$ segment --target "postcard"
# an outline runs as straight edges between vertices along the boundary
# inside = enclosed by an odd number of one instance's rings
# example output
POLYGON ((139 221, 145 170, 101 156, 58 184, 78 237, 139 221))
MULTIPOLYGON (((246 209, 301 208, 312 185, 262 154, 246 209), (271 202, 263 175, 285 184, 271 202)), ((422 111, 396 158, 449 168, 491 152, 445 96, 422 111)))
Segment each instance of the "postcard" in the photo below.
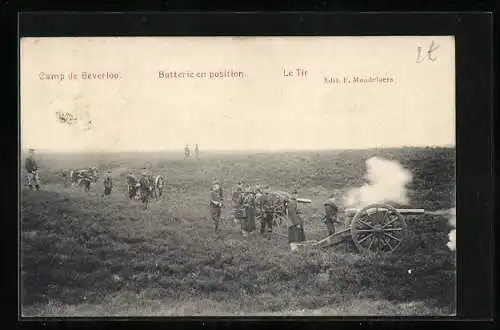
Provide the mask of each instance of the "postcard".
POLYGON ((456 314, 455 207, 455 43, 453 35, 353 37, 75 37, 21 38, 20 43, 20 99, 21 267, 20 276, 22 317, 136 316, 423 316, 456 314))

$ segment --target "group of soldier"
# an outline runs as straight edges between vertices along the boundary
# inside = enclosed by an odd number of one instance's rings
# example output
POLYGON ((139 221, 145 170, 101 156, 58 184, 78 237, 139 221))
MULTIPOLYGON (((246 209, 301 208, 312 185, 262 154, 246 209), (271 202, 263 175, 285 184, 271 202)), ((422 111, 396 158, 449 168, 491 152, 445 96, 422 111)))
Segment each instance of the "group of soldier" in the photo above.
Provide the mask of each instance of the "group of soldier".
MULTIPOLYGON (((276 210, 272 200, 270 187, 259 185, 252 187, 239 181, 232 191, 233 222, 240 225, 242 237, 247 237, 257 232, 257 222, 260 222, 260 234, 267 237, 273 232, 273 228, 276 210)), ((284 211, 288 223, 288 241, 291 247, 295 243, 305 241, 305 233, 303 220, 298 209, 298 200, 297 190, 293 190, 290 195, 284 202, 284 211)), ((222 185, 218 179, 214 179, 210 189, 209 204, 210 213, 216 232, 218 232, 224 203, 224 197, 222 185)), ((138 189, 143 208, 147 208, 152 189, 152 184, 146 168, 143 168, 138 184, 133 191, 129 190, 129 198, 133 197, 138 189)), ((323 203, 325 214, 323 218, 329 235, 333 235, 335 231, 335 223, 339 222, 337 218, 338 208, 333 195, 323 203)), ((29 149, 29 155, 25 162, 25 167, 28 173, 28 185, 30 189, 40 190, 40 181, 37 163, 34 157, 34 149, 29 149)), ((104 191, 103 196, 111 195, 113 188, 113 181, 109 170, 103 178, 104 191)), ((91 178, 85 178, 89 183, 91 178)))
MULTIPOLYGON (((75 171, 63 171, 62 175, 64 179, 64 186, 69 187, 70 185, 78 183, 83 186, 85 191, 89 191, 90 189, 91 182, 96 182, 97 179, 96 168, 91 167, 85 170, 75 171)), ((34 149, 29 149, 29 154, 25 161, 25 168, 28 174, 27 179, 27 185, 32 191, 34 187, 37 191, 40 190, 40 178, 38 169, 38 165, 34 157, 34 149)), ((107 196, 111 194, 113 187, 113 182, 110 171, 107 171, 103 179, 103 185, 104 187, 103 196, 107 196)))
MULTIPOLYGON (((252 189, 250 186, 244 187, 243 182, 240 181, 232 192, 233 222, 241 225, 241 232, 244 237, 256 232, 257 226, 256 221, 260 220, 260 234, 265 235, 271 233, 273 224, 273 206, 270 199, 269 192, 269 186, 263 187, 259 185, 252 189)), ((220 181, 215 178, 210 190, 210 202, 209 202, 211 217, 215 227, 215 231, 218 232, 222 209, 224 203, 223 190, 220 181)))
MULTIPOLYGON (((186 144, 185 148, 184 149, 184 153, 185 159, 189 158, 191 156, 191 152, 189 147, 190 146, 186 144)), ((198 144, 196 144, 194 149, 196 158, 198 159, 199 157, 199 149, 198 144)))
MULTIPOLYGON (((242 237, 246 237, 257 232, 257 222, 260 222, 260 235, 269 237, 272 234, 276 210, 271 193, 271 188, 267 185, 263 186, 259 184, 253 187, 246 185, 240 180, 237 185, 233 188, 232 195, 233 220, 235 224, 240 224, 242 237)), ((300 214, 298 206, 298 195, 297 190, 293 190, 288 198, 284 199, 284 213, 287 220, 288 218, 288 242, 292 250, 296 243, 306 241, 303 219, 300 214)), ((224 201, 223 189, 221 183, 218 179, 214 179, 210 189, 209 203, 211 216, 216 232, 218 232, 224 201)), ((339 209, 333 194, 323 203, 325 214, 323 218, 329 235, 335 234, 335 223, 338 222, 337 215, 339 209)))
POLYGON ((140 178, 138 180, 138 188, 134 183, 136 182, 135 177, 130 172, 127 177, 128 183, 128 188, 129 198, 133 199, 136 195, 138 189, 139 194, 139 198, 141 201, 144 209, 147 209, 149 201, 153 188, 153 183, 150 177, 146 168, 143 168, 140 178))

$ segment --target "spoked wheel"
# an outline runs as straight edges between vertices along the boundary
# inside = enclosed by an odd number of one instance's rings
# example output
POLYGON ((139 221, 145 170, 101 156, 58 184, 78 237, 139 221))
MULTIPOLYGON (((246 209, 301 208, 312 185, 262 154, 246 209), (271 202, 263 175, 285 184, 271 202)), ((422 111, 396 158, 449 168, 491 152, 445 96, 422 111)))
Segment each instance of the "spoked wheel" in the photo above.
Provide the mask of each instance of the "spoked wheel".
POLYGON ((287 220, 285 216, 280 214, 276 215, 274 215, 273 220, 273 232, 281 236, 287 236, 288 234, 288 229, 287 220))
POLYGON ((391 206, 383 204, 373 204, 365 207, 356 214, 351 225, 351 234, 353 242, 362 253, 390 253, 396 251, 401 245, 407 234, 407 227, 404 216, 391 206))

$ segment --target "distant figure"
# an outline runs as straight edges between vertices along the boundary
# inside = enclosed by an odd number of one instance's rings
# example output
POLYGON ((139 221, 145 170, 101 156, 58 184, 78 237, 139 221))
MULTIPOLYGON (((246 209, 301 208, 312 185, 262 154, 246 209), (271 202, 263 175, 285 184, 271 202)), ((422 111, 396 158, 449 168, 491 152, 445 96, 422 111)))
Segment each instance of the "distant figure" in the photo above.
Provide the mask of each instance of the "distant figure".
POLYGON ((289 199, 286 204, 286 213, 291 225, 289 226, 288 231, 288 242, 292 251, 296 249, 295 243, 305 241, 305 234, 303 226, 303 221, 299 215, 298 205, 297 198, 297 191, 293 190, 289 199))
POLYGON ((337 207, 336 202, 334 195, 331 195, 329 199, 328 199, 324 202, 325 218, 324 216, 325 223, 327 227, 328 233, 329 236, 334 234, 336 230, 335 231, 335 227, 334 223, 337 222, 338 205, 337 207))
POLYGON ((130 199, 132 199, 136 197, 138 188, 137 185, 138 181, 136 177, 132 174, 129 172, 127 176, 128 195, 130 199))
POLYGON ((256 217, 256 221, 261 222, 262 218, 262 201, 263 193, 262 184, 261 186, 258 182, 255 186, 254 190, 255 202, 255 209, 256 209, 255 213, 256 217))
POLYGON ((211 218, 214 224, 214 228, 215 232, 218 232, 219 225, 222 212, 223 202, 223 197, 222 188, 220 183, 216 178, 211 186, 210 193, 210 199, 209 206, 210 210, 211 218))
POLYGON ((233 188, 232 196, 233 210, 233 220, 235 225, 237 225, 244 218, 243 199, 243 195, 244 191, 243 182, 239 181, 237 185, 233 188))
POLYGON ((104 178, 103 182, 104 186, 104 195, 102 196, 107 196, 111 194, 113 186, 113 182, 111 177, 111 173, 112 172, 108 171, 104 178))
POLYGON ((245 190, 244 198, 244 202, 245 216, 244 221, 241 222, 241 229, 243 238, 248 236, 248 235, 256 230, 255 216, 256 214, 255 195, 251 188, 247 187, 245 190))
POLYGON ((79 184, 81 188, 83 186, 85 192, 89 192, 91 183, 93 180, 93 178, 90 171, 88 170, 84 170, 79 173, 78 178, 79 184))
POLYGON ((270 190, 269 186, 265 186, 263 190, 263 194, 261 198, 261 207, 262 211, 261 218, 261 235, 268 234, 272 233, 273 227, 274 210, 273 205, 272 197, 270 194, 270 190))
POLYGON ((31 190, 33 189, 34 184, 37 191, 40 189, 40 182, 38 170, 38 166, 35 159, 34 158, 34 149, 29 149, 29 154, 25 162, 25 167, 28 173, 28 185, 31 190))
POLYGON ((186 143, 185 150, 185 159, 189 158, 190 156, 190 150, 188 145, 186 143))
POLYGON ((199 149, 198 144, 196 144, 195 149, 195 153, 197 160, 199 157, 199 149))
POLYGON ((71 171, 67 170, 63 170, 62 173, 63 178, 64 182, 64 187, 66 188, 70 187, 71 178, 70 173, 71 175, 71 171))
POLYGON ((144 209, 147 209, 151 190, 151 184, 149 180, 146 168, 144 168, 142 174, 141 178, 139 180, 139 184, 140 198, 144 209))
POLYGON ((90 167, 89 170, 90 173, 92 178, 92 181, 96 183, 100 180, 99 179, 97 167, 93 166, 94 167, 90 167))

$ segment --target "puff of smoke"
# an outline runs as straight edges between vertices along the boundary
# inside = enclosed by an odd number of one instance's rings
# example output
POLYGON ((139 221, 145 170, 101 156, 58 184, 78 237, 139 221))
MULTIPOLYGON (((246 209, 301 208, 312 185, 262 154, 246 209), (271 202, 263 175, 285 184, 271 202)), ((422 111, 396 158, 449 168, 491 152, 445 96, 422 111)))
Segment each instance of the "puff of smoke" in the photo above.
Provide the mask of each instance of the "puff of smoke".
POLYGON ((450 225, 455 229, 452 229, 448 235, 448 237, 449 241, 448 241, 447 245, 450 250, 455 251, 456 249, 456 208, 453 208, 449 210, 449 214, 450 216, 448 220, 450 225))
POLYGON ((448 248, 452 251, 455 251, 456 249, 456 229, 452 229, 454 230, 451 230, 449 234, 448 233, 449 240, 447 244, 448 248))
POLYGON ((412 178, 411 172, 406 169, 399 163, 395 161, 391 161, 377 157, 371 157, 366 161, 367 171, 365 176, 367 183, 360 187, 349 189, 344 198, 344 204, 348 207, 360 207, 367 204, 382 202, 392 202, 404 205, 408 205, 409 201, 407 194, 407 185, 411 182, 412 178))

